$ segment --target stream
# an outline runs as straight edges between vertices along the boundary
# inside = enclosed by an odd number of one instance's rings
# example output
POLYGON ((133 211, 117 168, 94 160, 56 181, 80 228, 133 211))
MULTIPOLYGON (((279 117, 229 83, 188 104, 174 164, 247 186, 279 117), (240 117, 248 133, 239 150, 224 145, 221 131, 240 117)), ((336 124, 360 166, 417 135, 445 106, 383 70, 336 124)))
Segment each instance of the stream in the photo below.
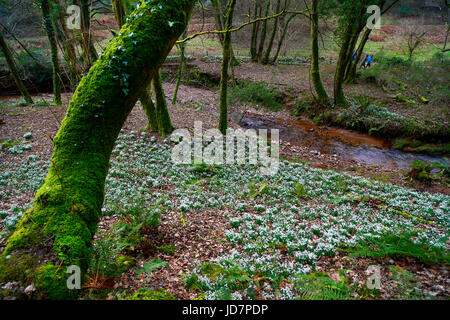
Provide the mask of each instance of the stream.
POLYGON ((420 159, 429 163, 438 161, 446 165, 450 165, 450 159, 446 157, 432 156, 406 152, 393 149, 391 143, 387 140, 348 130, 328 127, 322 127, 315 125, 311 120, 290 120, 279 117, 277 118, 266 119, 262 116, 256 115, 229 114, 231 118, 240 124, 241 127, 247 129, 278 129, 280 134, 280 139, 288 142, 295 146, 300 146, 307 147, 312 150, 316 150, 323 154, 336 154, 338 157, 349 160, 353 159, 357 162, 368 165, 373 165, 405 170, 409 169, 414 160, 420 159))

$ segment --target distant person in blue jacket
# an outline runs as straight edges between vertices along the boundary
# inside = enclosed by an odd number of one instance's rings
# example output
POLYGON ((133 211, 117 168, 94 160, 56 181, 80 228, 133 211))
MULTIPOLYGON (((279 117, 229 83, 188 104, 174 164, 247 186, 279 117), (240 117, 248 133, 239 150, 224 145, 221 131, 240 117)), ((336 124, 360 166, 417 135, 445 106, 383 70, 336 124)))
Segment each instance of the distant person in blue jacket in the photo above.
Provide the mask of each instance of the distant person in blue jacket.
POLYGON ((371 67, 372 61, 373 63, 373 56, 371 55, 369 55, 367 59, 366 66, 367 67, 371 67))
POLYGON ((360 64, 360 69, 363 68, 364 68, 366 67, 366 63, 368 59, 369 55, 367 53, 362 61, 361 66, 360 64))

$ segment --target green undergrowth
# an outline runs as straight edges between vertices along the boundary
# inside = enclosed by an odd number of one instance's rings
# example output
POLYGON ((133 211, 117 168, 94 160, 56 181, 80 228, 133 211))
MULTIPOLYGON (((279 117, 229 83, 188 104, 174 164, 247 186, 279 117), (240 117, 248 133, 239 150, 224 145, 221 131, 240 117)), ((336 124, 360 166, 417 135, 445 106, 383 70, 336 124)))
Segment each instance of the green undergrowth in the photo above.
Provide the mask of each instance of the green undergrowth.
POLYGON ((446 155, 450 156, 450 143, 442 143, 428 144, 423 142, 416 139, 412 139, 398 138, 393 141, 393 148, 399 150, 418 153, 434 155, 446 155))
MULTIPOLYGON (((202 70, 196 66, 188 64, 184 69, 183 72, 181 83, 185 85, 197 87, 202 87, 207 88, 214 89, 218 88, 220 81, 220 77, 216 75, 208 73, 202 70)), ((174 70, 169 70, 166 68, 161 70, 161 75, 164 82, 170 78, 174 76, 174 70)))
POLYGON ((298 294, 297 300, 351 300, 353 291, 352 290, 345 280, 345 275, 341 273, 339 276, 340 278, 340 282, 333 279, 327 274, 323 272, 314 272, 310 274, 299 275, 297 280, 294 283, 295 289, 297 290, 298 294))
POLYGON ((426 183, 431 183, 436 181, 440 181, 446 183, 450 182, 450 169, 448 165, 445 165, 439 162, 430 163, 420 160, 415 160, 411 166, 410 170, 407 175, 412 179, 420 181, 426 183))
MULTIPOLYGON (((352 248, 343 249, 351 258, 360 257, 382 258, 395 257, 393 258, 403 257, 410 257, 416 259, 417 261, 429 264, 434 264, 439 263, 450 264, 450 255, 449 251, 441 247, 428 246, 422 243, 418 243, 414 241, 417 237, 417 233, 401 233, 399 234, 384 234, 377 236, 372 236, 360 241, 352 248)), ((441 240, 443 244, 449 238, 447 237, 441 240)))
POLYGON ((258 106, 266 108, 273 111, 278 111, 282 107, 283 103, 284 97, 283 93, 276 88, 270 86, 263 82, 252 82, 240 80, 237 85, 230 89, 229 98, 230 102, 235 105, 239 103, 249 103, 258 106))
POLYGON ((176 300, 174 296, 166 290, 162 289, 150 290, 141 288, 136 292, 132 294, 125 292, 123 293, 121 298, 118 299, 122 300, 176 300))
MULTIPOLYGON (((147 207, 143 199, 138 196, 135 199, 135 203, 126 209, 118 205, 111 209, 117 217, 120 217, 120 221, 112 225, 111 229, 94 242, 93 255, 88 273, 103 276, 107 278, 113 278, 136 265, 136 259, 127 254, 135 247, 147 242, 143 236, 144 233, 152 230, 156 231, 160 222, 160 216, 164 211, 160 201, 152 206, 147 207)), ((169 245, 158 247, 151 245, 154 250, 158 250, 169 254, 177 250, 169 245)))

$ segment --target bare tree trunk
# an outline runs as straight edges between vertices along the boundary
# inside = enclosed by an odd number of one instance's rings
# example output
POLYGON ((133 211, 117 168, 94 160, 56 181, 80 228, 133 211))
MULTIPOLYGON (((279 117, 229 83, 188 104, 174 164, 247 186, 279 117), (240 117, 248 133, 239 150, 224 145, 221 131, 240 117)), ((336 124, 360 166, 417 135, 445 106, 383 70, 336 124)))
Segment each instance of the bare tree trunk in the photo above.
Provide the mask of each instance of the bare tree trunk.
MULTIPOLYGON (((251 46, 250 50, 251 54, 251 58, 255 63, 258 59, 257 54, 257 45, 260 23, 261 22, 255 22, 257 23, 253 23, 252 27, 251 46)), ((256 20, 261 14, 261 6, 259 1, 255 1, 254 12, 254 14, 253 19, 256 20)))
MULTIPOLYGON (((264 20, 262 29, 261 36, 259 44, 258 53, 257 51, 258 61, 261 62, 262 61, 262 57, 266 40, 267 32, 267 20, 264 20)), ((267 4, 265 14, 266 18, 269 14, 270 4, 270 1, 267 1, 267 4)))
POLYGON ((277 50, 272 60, 272 64, 275 64, 278 59, 283 44, 287 33, 290 22, 295 18, 296 14, 292 14, 287 20, 283 28, 283 30, 282 34, 278 43, 277 50))
MULTIPOLYGON (((183 74, 183 71, 185 67, 185 47, 186 47, 185 43, 181 43, 179 46, 180 56, 180 65, 177 72, 177 80, 172 99, 172 104, 175 105, 176 103, 178 91, 180 86, 183 74)), ((185 30, 181 38, 185 38, 187 35, 187 30, 185 30)))
MULTIPOLYGON (((273 29, 271 35, 269 39, 268 45, 263 58, 262 61, 263 64, 268 64, 269 62, 270 56, 273 46, 276 34, 278 30, 279 18, 278 16, 274 21, 273 25, 273 29)), ((274 13, 278 13, 280 10, 281 4, 281 0, 277 0, 276 8, 274 13)))
POLYGON ((34 102, 33 101, 29 93, 21 79, 15 63, 11 52, 6 42, 3 34, 1 30, 0 31, 0 46, 3 52, 10 71, 16 83, 16 84, 24 98, 27 103, 31 104, 34 102))
MULTIPOLYGON (((223 0, 211 0, 212 5, 216 11, 214 15, 216 23, 216 28, 219 30, 224 30, 224 24, 223 20, 224 16, 222 10, 222 5, 221 1, 225 1, 223 0)), ((230 44, 231 56, 232 61, 231 64, 234 65, 240 65, 240 63, 235 57, 232 43, 230 44)), ((222 47, 223 47, 224 43, 224 34, 220 33, 219 32, 218 37, 220 42, 222 47)))
POLYGON ((220 99, 219 106, 220 110, 219 119, 219 126, 218 128, 221 133, 225 135, 227 130, 228 122, 227 112, 228 110, 227 96, 228 82, 228 70, 230 62, 231 56, 231 32, 228 31, 232 27, 234 8, 237 0, 228 0, 225 28, 226 32, 224 38, 223 54, 223 58, 221 70, 220 93, 220 99))
POLYGON ((90 0, 80 0, 81 14, 81 29, 83 41, 83 47, 84 55, 87 59, 88 63, 88 68, 98 59, 98 55, 92 41, 91 29, 90 6, 90 0))
POLYGON ((72 88, 74 90, 80 79, 80 72, 77 61, 76 52, 74 47, 72 43, 72 38, 71 34, 66 25, 66 21, 65 6, 61 2, 61 0, 54 0, 58 8, 58 23, 55 23, 57 33, 60 33, 59 37, 61 46, 63 47, 64 55, 66 62, 69 67, 72 88))
MULTIPOLYGON (((186 26, 195 0, 166 0, 158 10, 154 10, 159 1, 142 2, 140 7, 135 11, 136 17, 129 22, 121 35, 117 36, 115 41, 111 41, 103 54, 80 83, 73 97, 58 133, 53 139, 54 147, 50 168, 44 184, 37 193, 32 208, 23 215, 0 257, 0 282, 17 281, 22 289, 32 284, 35 288, 32 298, 61 299, 77 298, 79 290, 70 290, 67 286, 67 267, 73 265, 80 267, 82 277, 87 270, 92 250, 92 242, 101 213, 104 197, 105 180, 108 172, 110 156, 117 137, 128 115, 162 64, 186 26), (125 73, 130 75, 127 87, 118 78, 125 73)), ((3 289, 0 296, 9 295, 3 289)))

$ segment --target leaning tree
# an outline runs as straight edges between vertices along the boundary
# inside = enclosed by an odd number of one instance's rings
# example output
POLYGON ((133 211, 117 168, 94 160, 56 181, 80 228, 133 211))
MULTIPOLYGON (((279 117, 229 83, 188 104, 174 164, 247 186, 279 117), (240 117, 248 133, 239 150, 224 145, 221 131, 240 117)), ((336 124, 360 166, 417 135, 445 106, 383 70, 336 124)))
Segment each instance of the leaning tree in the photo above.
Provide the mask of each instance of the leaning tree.
POLYGON ((68 290, 66 283, 68 266, 75 265, 79 266, 83 275, 87 270, 92 249, 92 240, 100 218, 104 195, 105 178, 108 172, 110 157, 115 141, 124 122, 137 101, 154 76, 187 25, 195 0, 145 0, 130 16, 130 20, 122 28, 118 36, 112 39, 104 52, 94 64, 87 75, 82 79, 74 94, 66 115, 57 134, 53 140, 54 150, 49 171, 44 183, 37 192, 31 209, 27 211, 21 219, 0 257, 0 282, 17 281, 23 287, 33 284, 35 290, 33 296, 52 299, 76 298, 78 294, 77 290, 68 290))

